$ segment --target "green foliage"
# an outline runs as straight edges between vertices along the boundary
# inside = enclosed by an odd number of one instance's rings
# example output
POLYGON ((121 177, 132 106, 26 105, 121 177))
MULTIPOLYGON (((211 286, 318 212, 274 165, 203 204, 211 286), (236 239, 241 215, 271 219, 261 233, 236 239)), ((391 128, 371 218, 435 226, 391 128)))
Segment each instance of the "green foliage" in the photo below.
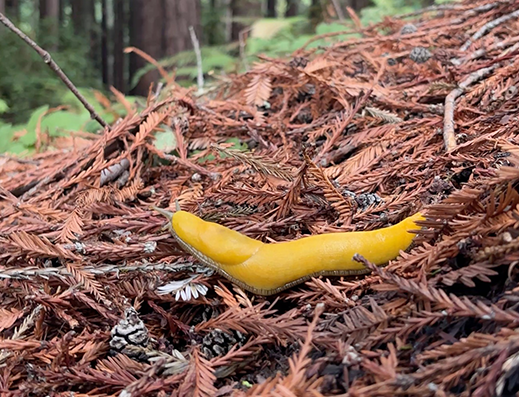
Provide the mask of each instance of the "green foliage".
POLYGON ((33 146, 36 142, 36 129, 38 122, 50 108, 47 104, 36 109, 32 114, 25 128, 27 132, 21 137, 18 141, 28 148, 33 146))
POLYGON ((267 39, 280 34, 288 34, 286 33, 294 34, 299 29, 303 28, 306 24, 306 19, 303 17, 293 17, 289 18, 264 18, 256 20, 251 27, 250 38, 262 38, 267 39))
POLYGON ((215 7, 211 7, 210 1, 203 1, 201 17, 201 25, 203 28, 203 36, 205 43, 210 46, 225 44, 225 36, 224 31, 225 27, 224 23, 225 17, 225 8, 223 4, 220 4, 215 7))
MULTIPOLYGON (((270 37, 263 38, 263 34, 258 34, 257 37, 252 37, 247 41, 246 52, 249 63, 255 59, 257 54, 263 53, 268 56, 275 57, 279 57, 286 56, 298 49, 308 41, 313 35, 307 19, 303 17, 283 18, 284 23, 281 28, 277 30, 275 34, 270 37)), ((258 23, 259 27, 262 25, 258 23)))
MULTIPOLYGON (((64 106, 63 110, 56 109, 52 109, 47 105, 41 106, 32 111, 26 124, 20 124, 14 125, 0 121, 0 153, 6 152, 18 154, 25 152, 29 154, 34 151, 36 140, 36 131, 39 121, 41 133, 47 134, 51 137, 67 136, 72 132, 80 131, 95 132, 99 131, 100 127, 97 121, 91 119, 89 113, 74 95, 71 91, 66 91, 58 98, 58 102, 64 106), (19 139, 13 139, 16 132, 25 132, 19 139)), ((123 105, 118 103, 112 104, 109 109, 104 108, 97 100, 92 89, 80 88, 79 91, 89 102, 100 116, 102 118, 109 123, 113 123, 116 117, 124 117, 126 114, 126 110, 123 105)), ((134 103, 136 99, 135 97, 126 97, 129 103, 134 103)))
POLYGON ((5 100, 0 99, 0 114, 5 113, 9 110, 9 106, 7 104, 5 100))
POLYGON ((4 124, 0 123, 0 135, 3 139, 0 139, 0 153, 9 152, 15 154, 19 154, 25 150, 25 146, 21 143, 17 141, 15 142, 12 141, 15 132, 23 129, 23 126, 16 125, 14 126, 8 123, 4 124))
MULTIPOLYGON (((226 140, 225 143, 232 143, 232 144, 228 149, 232 150, 236 150, 242 152, 244 152, 248 150, 248 146, 244 143, 239 140, 239 138, 233 137, 226 140)), ((207 161, 211 161, 216 159, 215 155, 214 154, 210 154, 198 159, 198 163, 203 163, 207 161)), ((223 153, 219 153, 220 158, 223 159, 229 157, 227 154, 223 153)), ((195 154, 202 152, 199 150, 196 150, 192 153, 195 154)))
MULTIPOLYGON (((231 43, 231 44, 208 47, 202 47, 201 50, 203 72, 207 74, 231 72, 235 69, 236 57, 232 56, 238 52, 238 43, 231 43)), ((187 85, 195 83, 197 74, 196 61, 196 56, 194 51, 183 51, 171 57, 165 58, 159 61, 159 64, 166 69, 176 68, 177 76, 179 80, 188 79, 187 85)), ((137 72, 133 77, 131 84, 132 88, 137 84, 141 77, 150 71, 155 69, 155 66, 148 64, 137 72)))
POLYGON ((177 143, 176 139, 175 134, 171 128, 166 125, 161 125, 163 131, 155 133, 155 137, 154 146, 165 153, 170 153, 174 151, 177 147, 177 143))
POLYGON ((61 136, 65 136, 74 131, 86 130, 86 126, 90 119, 88 112, 76 113, 72 111, 59 111, 46 115, 42 120, 41 125, 41 129, 48 132, 51 137, 61 136))
POLYGON ((408 13, 424 7, 421 0, 395 0, 391 1, 381 0, 373 0, 374 6, 365 8, 361 10, 361 21, 364 25, 368 25, 371 23, 378 23, 386 16, 408 13))
MULTIPOLYGON (((3 120, 18 123, 28 119, 33 109, 45 104, 53 107, 60 104, 59 98, 68 90, 61 80, 51 71, 38 54, 18 37, 6 29, 1 29, 0 34, 0 52, 2 56, 2 62, 0 62, 0 99, 8 105, 8 109, 2 115, 3 120)), ((69 29, 61 29, 59 51, 52 53, 52 57, 76 85, 94 87, 98 86, 88 56, 89 46, 87 40, 76 36, 69 29)), ((26 29, 24 33, 33 39, 38 40, 43 47, 51 48, 54 44, 45 29, 45 22, 41 26, 40 32, 22 23, 21 27, 26 29)))

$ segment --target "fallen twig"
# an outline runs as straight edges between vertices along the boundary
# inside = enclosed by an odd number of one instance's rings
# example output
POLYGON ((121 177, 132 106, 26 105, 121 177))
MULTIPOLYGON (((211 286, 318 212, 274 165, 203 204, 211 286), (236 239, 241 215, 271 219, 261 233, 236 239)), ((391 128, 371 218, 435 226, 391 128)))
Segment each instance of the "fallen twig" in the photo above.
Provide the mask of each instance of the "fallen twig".
POLYGON ((458 87, 451 91, 446 97, 445 101, 444 124, 443 135, 445 148, 447 152, 450 152, 457 147, 454 124, 454 116, 455 102, 458 97, 464 93, 467 87, 485 77, 499 66, 496 64, 489 67, 477 70, 460 83, 458 87))

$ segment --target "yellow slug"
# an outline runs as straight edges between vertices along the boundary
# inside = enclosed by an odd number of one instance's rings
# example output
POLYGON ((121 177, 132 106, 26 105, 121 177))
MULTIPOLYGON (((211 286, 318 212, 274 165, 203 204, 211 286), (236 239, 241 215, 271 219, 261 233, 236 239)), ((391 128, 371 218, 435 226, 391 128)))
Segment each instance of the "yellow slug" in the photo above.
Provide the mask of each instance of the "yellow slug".
POLYGON ((157 211, 168 218, 170 231, 181 247, 207 266, 213 269, 242 288, 259 295, 272 295, 316 276, 325 275, 342 276, 364 274, 370 272, 362 264, 353 260, 354 254, 358 253, 374 264, 381 265, 397 257, 400 251, 409 248, 415 235, 408 231, 419 229, 415 222, 425 218, 419 213, 407 218, 395 225, 372 231, 342 232, 308 236, 293 241, 268 244, 248 237, 236 231, 215 223, 205 221, 190 213, 179 210, 174 213, 153 207, 157 211))

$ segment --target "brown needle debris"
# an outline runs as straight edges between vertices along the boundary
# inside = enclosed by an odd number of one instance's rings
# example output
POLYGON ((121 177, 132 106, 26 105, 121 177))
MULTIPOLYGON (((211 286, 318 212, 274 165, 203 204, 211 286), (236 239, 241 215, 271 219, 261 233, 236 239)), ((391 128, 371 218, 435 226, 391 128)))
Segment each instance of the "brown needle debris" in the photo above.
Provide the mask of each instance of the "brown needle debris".
POLYGON ((519 359, 519 273, 519 139, 519 69, 517 1, 468 1, 425 10, 403 18, 386 18, 381 24, 359 29, 363 37, 334 44, 325 49, 302 49, 289 59, 266 59, 198 99, 170 80, 160 91, 152 89, 145 109, 136 108, 97 137, 87 136, 73 149, 42 152, 22 161, 5 155, 0 160, 0 394, 14 396, 40 395, 111 396, 317 396, 340 395, 363 396, 497 396, 513 395, 518 389, 519 359), (165 230, 163 217, 149 209, 153 205, 174 210, 177 201, 181 208, 264 241, 285 241, 311 234, 373 229, 390 225, 419 210, 427 216, 412 249, 382 268, 372 268, 372 274, 358 278, 317 278, 270 298, 250 295, 191 260, 165 230), (170 131, 176 144, 164 153, 154 138, 170 131))

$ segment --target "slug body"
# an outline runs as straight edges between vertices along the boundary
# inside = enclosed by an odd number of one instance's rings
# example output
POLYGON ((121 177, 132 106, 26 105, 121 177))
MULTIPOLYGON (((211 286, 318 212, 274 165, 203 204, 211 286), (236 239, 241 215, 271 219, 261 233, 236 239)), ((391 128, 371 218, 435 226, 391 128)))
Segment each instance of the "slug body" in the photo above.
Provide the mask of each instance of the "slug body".
POLYGON ((362 264, 353 260, 353 256, 357 253, 376 265, 381 265, 397 257, 400 251, 409 248, 415 235, 408 231, 419 229, 415 222, 424 218, 419 212, 393 226, 372 231, 333 233, 311 236, 292 241, 270 244, 266 244, 218 224, 205 221, 194 215, 184 211, 178 211, 173 214, 166 211, 154 208, 170 219, 170 230, 181 246, 203 263, 212 268, 241 287, 259 295, 272 295, 318 275, 355 275, 370 272, 362 264))

